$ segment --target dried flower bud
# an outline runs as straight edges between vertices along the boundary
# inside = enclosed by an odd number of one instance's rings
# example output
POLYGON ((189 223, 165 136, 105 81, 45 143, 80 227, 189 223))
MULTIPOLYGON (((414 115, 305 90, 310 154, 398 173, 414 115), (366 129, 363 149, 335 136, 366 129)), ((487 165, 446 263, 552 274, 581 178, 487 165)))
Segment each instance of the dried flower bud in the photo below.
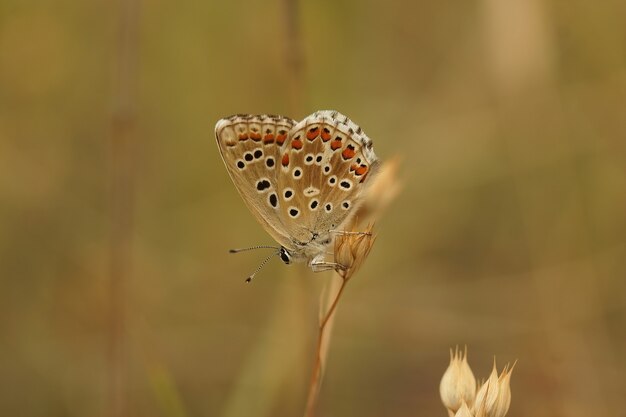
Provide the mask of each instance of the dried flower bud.
POLYGON ((498 377, 495 359, 492 371, 488 379, 479 389, 476 395, 476 399, 473 409, 475 416, 496 417, 504 417, 508 411, 510 404, 511 397, 510 384, 510 376, 513 368, 509 369, 507 364, 504 369, 502 374, 498 377))
POLYGON ((454 415, 454 417, 474 417, 470 410, 465 401, 463 401, 461 406, 458 410, 454 415))
POLYGON ((463 352, 459 352, 458 347, 454 351, 450 351, 451 356, 449 366, 445 372, 440 383, 440 394, 443 404, 449 411, 450 415, 454 415, 461 407, 465 403, 470 405, 473 404, 476 391, 476 381, 467 361, 467 349, 463 352))
POLYGON ((369 225, 365 231, 358 231, 340 232, 335 239, 334 257, 337 264, 341 265, 341 268, 337 268, 337 272, 344 280, 348 280, 360 267, 367 257, 373 245, 375 238, 372 233, 373 226, 369 225))
POLYGON ((490 413, 494 406, 497 398, 499 388, 497 372, 495 361, 494 358, 494 365, 491 373, 489 377, 480 387, 477 392, 473 409, 475 414, 483 414, 490 417, 490 413))
POLYGON ((491 413, 491 417, 504 417, 508 411, 510 404, 511 399, 510 380, 511 374, 515 365, 515 364, 509 369, 507 364, 498 379, 499 388, 498 391, 499 393, 491 413))

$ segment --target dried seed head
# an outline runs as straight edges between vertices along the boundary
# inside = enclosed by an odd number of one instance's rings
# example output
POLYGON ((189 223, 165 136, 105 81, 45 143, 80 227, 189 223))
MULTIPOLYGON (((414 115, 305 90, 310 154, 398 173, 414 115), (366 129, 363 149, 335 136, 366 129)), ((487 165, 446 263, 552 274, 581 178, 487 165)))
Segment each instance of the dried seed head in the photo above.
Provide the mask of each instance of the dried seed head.
POLYGON ((443 404, 449 411, 451 415, 459 411, 464 402, 472 406, 476 392, 476 381, 467 361, 467 350, 460 352, 457 346, 454 352, 450 351, 451 356, 449 365, 442 378, 440 385, 440 394, 443 404))
POLYGON ((498 391, 499 393, 493 408, 491 415, 491 417, 504 417, 508 411, 510 404, 511 399, 510 380, 511 374, 515 365, 515 362, 512 367, 509 369, 507 364, 498 379, 498 383, 499 387, 498 391))
POLYGON ((365 231, 352 231, 339 233, 335 239, 334 256, 335 262, 342 267, 337 269, 338 274, 346 281, 359 269, 367 257, 373 245, 375 238, 372 233, 373 226, 369 225, 365 231))
POLYGON ((475 416, 496 417, 504 417, 508 411, 510 404, 511 397, 510 384, 510 378, 513 367, 509 368, 507 364, 499 378, 494 357, 494 363, 492 371, 488 379, 478 390, 473 410, 475 416))
POLYGON ((510 379, 515 363, 510 368, 507 363, 499 377, 497 370, 495 358, 491 374, 484 383, 479 383, 480 387, 476 393, 476 381, 467 362, 467 351, 460 353, 457 346, 454 352, 451 350, 450 364, 443 377, 440 384, 440 392, 443 404, 448 410, 449 417, 504 417, 508 411, 511 399, 510 379))
POLYGON ((486 416, 490 416, 490 413, 494 406, 497 399, 499 388, 497 372, 495 361, 494 358, 494 365, 491 373, 489 377, 481 386, 476 394, 473 410, 475 414, 482 414, 486 416))

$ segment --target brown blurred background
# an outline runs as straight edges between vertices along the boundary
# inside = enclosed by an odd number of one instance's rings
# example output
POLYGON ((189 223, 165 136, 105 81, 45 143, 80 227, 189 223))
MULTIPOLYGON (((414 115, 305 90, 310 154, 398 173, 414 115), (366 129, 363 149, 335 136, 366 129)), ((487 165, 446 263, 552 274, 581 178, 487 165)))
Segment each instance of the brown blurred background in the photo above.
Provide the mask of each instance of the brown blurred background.
POLYGON ((366 265, 349 285, 339 307, 319 409, 320 416, 446 416, 437 392, 451 346, 468 344, 471 367, 479 377, 487 377, 494 354, 500 365, 518 359, 512 379, 513 401, 508 416, 626 416, 626 32, 625 1, 484 0, 461 2, 302 1, 290 30, 288 2, 46 1, 3 0, 0 6, 0 416, 298 416, 303 412, 315 338, 319 290, 330 275, 308 273, 302 265, 287 267, 273 260, 249 287, 242 283, 264 254, 226 255, 228 248, 272 242, 243 205, 223 167, 212 136, 215 120, 233 113, 282 113, 298 119, 316 110, 330 108, 346 113, 366 130, 382 160, 401 153, 403 191, 378 224, 379 237, 366 265), (302 64, 301 82, 290 76, 293 62, 302 64), (301 43, 285 40, 297 32, 301 43))

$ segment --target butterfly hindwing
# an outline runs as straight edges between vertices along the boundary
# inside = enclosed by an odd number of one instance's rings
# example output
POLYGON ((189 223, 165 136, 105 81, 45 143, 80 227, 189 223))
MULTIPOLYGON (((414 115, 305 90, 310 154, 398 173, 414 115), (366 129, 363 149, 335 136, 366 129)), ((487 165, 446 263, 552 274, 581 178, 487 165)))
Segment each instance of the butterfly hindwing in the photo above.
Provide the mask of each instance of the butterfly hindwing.
POLYGON ((282 151, 280 173, 277 177, 277 188, 281 191, 282 205, 280 209, 288 234, 294 239, 300 242, 310 241, 313 234, 324 236, 328 235, 347 221, 359 205, 365 188, 378 167, 379 161, 372 149, 371 141, 358 126, 345 116, 335 111, 319 111, 309 116, 294 126, 282 151))

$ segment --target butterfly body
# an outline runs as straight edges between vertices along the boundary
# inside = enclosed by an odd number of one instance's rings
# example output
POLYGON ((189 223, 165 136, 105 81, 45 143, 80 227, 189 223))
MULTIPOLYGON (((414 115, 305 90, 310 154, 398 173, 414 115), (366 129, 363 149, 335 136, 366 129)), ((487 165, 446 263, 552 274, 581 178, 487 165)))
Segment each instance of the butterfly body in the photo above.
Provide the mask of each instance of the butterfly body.
POLYGON ((326 110, 314 113, 299 122, 286 117, 273 115, 234 115, 217 121, 215 130, 218 147, 229 174, 245 203, 264 228, 281 246, 280 258, 285 262, 307 261, 314 270, 329 269, 333 264, 325 261, 326 250, 332 242, 337 231, 350 220, 361 202, 365 190, 378 169, 380 162, 373 150, 371 139, 352 121, 338 112, 326 110))

